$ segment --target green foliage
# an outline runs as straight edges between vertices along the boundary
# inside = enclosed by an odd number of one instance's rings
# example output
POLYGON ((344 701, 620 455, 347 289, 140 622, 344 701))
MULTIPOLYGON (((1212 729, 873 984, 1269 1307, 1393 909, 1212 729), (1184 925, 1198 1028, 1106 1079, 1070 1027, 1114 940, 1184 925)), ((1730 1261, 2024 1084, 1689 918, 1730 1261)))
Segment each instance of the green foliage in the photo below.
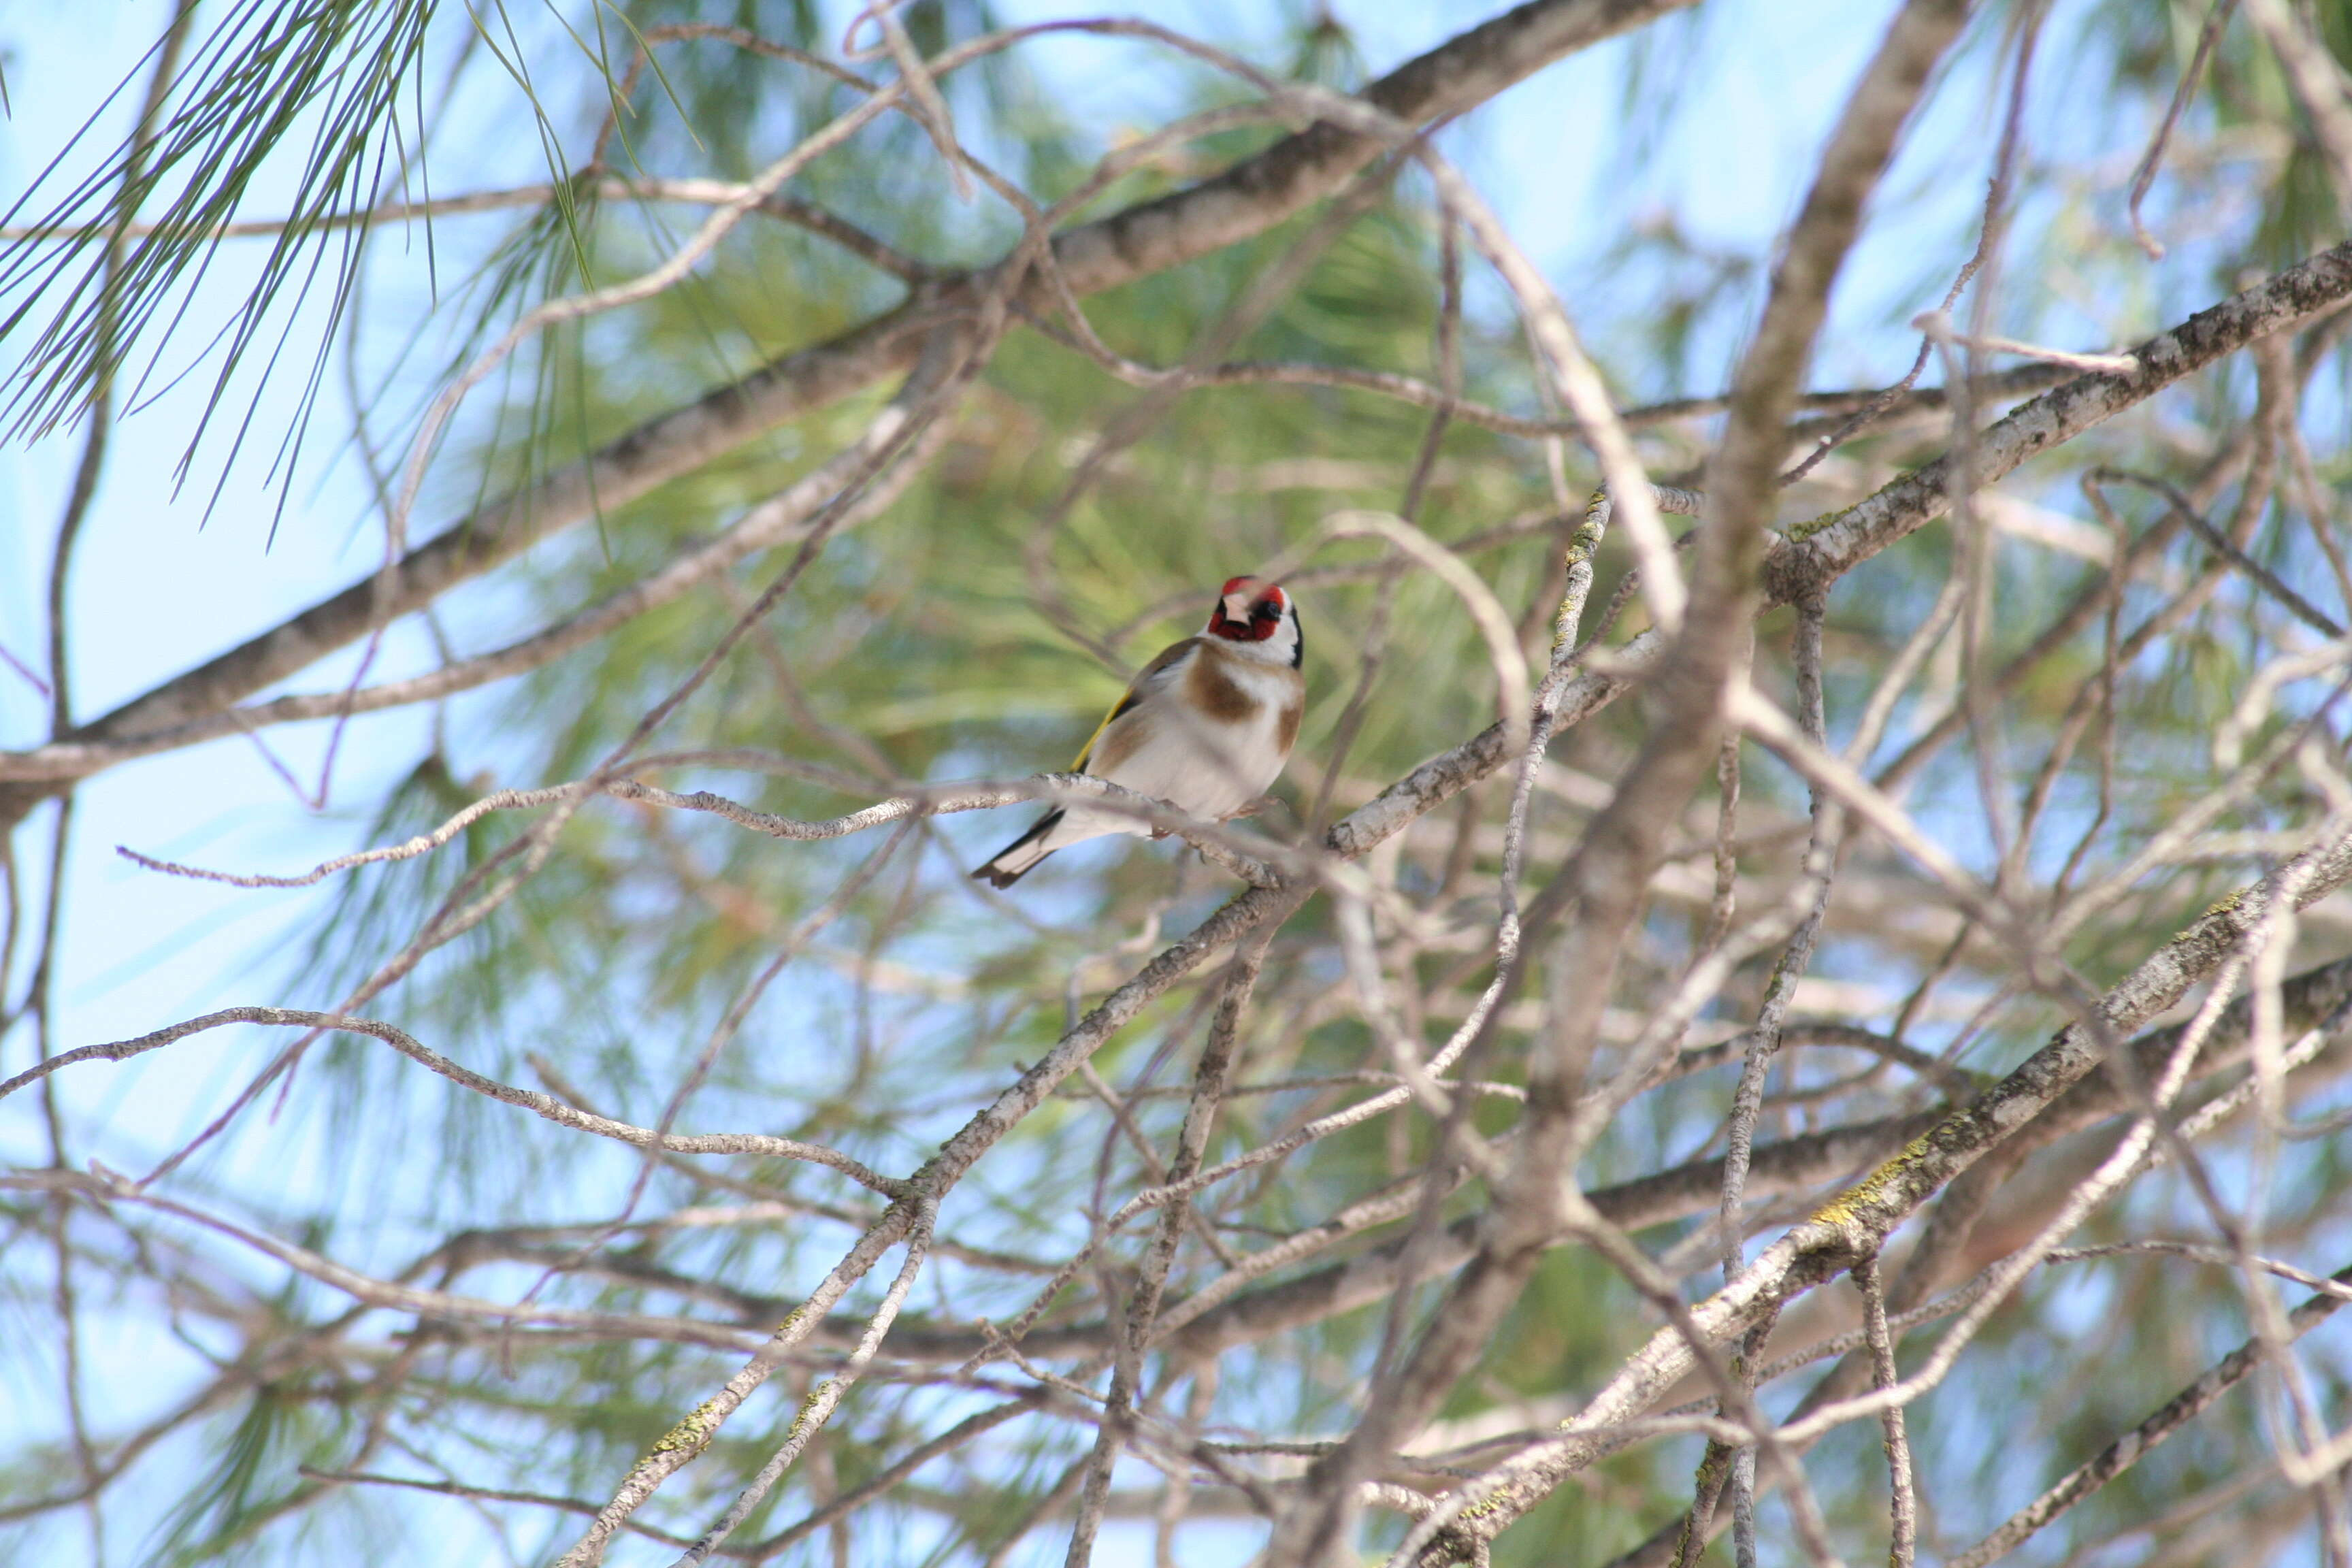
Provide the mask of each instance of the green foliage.
MULTIPOLYGON (((169 318, 213 256, 215 228, 237 216, 257 172, 310 122, 312 128, 296 199, 256 285, 225 336, 206 421, 247 353, 264 344, 270 315, 307 296, 331 251, 340 251, 331 271, 338 311, 361 261, 360 232, 341 222, 370 206, 425 136, 420 114, 403 131, 401 94, 415 84, 433 0, 269 0, 266 5, 229 7, 177 79, 173 105, 152 146, 127 142, 39 216, 38 226, 59 236, 53 245, 16 245, 0 263, 0 337, 40 322, 5 401, 12 435, 46 434, 79 414, 121 368, 132 339, 169 318), (123 230, 144 211, 152 211, 151 232, 131 240, 123 230)), ((331 338, 322 339, 303 406, 306 420, 331 338)), ((15 220, 40 185, 37 181, 5 216, 15 220)))

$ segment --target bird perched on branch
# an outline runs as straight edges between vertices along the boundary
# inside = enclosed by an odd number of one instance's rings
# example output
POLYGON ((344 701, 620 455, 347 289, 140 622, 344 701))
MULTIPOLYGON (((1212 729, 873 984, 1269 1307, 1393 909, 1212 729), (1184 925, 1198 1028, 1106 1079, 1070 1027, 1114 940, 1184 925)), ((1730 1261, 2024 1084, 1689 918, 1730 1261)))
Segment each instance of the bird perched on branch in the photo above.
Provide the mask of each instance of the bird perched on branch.
MULTIPOLYGON (((1202 633, 1172 645, 1148 663, 1078 754, 1071 768, 1174 805, 1193 816, 1218 822, 1238 815, 1278 778, 1295 742, 1303 710, 1303 641, 1296 606, 1282 587, 1248 575, 1226 580, 1202 633)), ((971 874, 999 888, 1009 887, 1055 849, 1114 832, 1160 837, 1148 821, 1114 808, 1076 803, 1049 811, 1026 832, 971 874)))

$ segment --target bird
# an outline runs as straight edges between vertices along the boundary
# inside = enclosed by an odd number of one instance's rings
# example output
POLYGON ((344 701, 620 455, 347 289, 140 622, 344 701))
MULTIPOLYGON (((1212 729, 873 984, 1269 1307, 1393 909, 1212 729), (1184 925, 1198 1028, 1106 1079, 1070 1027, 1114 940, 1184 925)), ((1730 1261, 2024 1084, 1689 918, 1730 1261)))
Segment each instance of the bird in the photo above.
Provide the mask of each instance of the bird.
MULTIPOLYGON (((1202 633, 1171 645, 1149 661, 1082 748, 1071 767, 1213 822, 1231 818, 1261 796, 1281 773, 1296 741, 1304 708, 1303 638, 1296 604, 1279 584, 1244 574, 1225 580, 1202 633)), ((1074 843, 1116 832, 1158 837, 1162 833, 1132 814, 1079 803, 1052 809, 971 875, 1000 889, 1010 887, 1053 852, 1074 843)))

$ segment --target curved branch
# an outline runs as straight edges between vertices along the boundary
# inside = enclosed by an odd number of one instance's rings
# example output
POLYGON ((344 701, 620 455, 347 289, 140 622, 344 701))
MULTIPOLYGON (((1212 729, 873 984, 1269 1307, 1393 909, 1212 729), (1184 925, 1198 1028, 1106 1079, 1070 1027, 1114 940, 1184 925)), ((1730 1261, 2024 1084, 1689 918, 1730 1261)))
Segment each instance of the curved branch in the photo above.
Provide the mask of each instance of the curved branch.
MULTIPOLYGON (((548 204, 563 189, 551 182, 394 203, 317 219, 280 218, 224 221, 204 237, 215 240, 373 229, 432 218, 506 211, 548 204)), ((757 196, 751 209, 818 234, 878 268, 913 283, 937 275, 937 269, 906 256, 863 229, 821 206, 778 192, 757 196)), ((607 175, 572 192, 607 198, 711 206, 742 198, 748 187, 739 183, 698 178, 625 177, 607 175)), ((100 232, 37 224, 0 225, 0 241, 79 243, 100 232)), ((139 222, 121 226, 123 237, 141 238, 165 228, 161 223, 139 222)))
POLYGON ((425 1047, 396 1026, 380 1021, 302 1010, 245 1006, 220 1010, 127 1040, 87 1046, 58 1054, 0 1083, 0 1100, 64 1067, 91 1060, 121 1061, 216 1027, 241 1023, 354 1033, 375 1037, 439 1075, 487 1097, 530 1110, 560 1125, 642 1147, 655 1146, 679 1153, 749 1154, 821 1163, 878 1193, 895 1197, 903 1193, 905 1184, 881 1175, 840 1152, 792 1139, 757 1134, 668 1135, 583 1111, 543 1093, 524 1089, 477 1074, 425 1047))
POLYGON ((500 1302, 393 1282, 364 1274, 312 1250, 142 1190, 126 1177, 105 1172, 42 1171, 0 1176, 0 1185, 80 1193, 101 1202, 136 1204, 206 1228, 245 1245, 368 1306, 432 1317, 446 1317, 517 1324, 538 1323, 587 1330, 604 1337, 643 1338, 736 1351, 759 1339, 757 1333, 727 1324, 677 1318, 500 1302))

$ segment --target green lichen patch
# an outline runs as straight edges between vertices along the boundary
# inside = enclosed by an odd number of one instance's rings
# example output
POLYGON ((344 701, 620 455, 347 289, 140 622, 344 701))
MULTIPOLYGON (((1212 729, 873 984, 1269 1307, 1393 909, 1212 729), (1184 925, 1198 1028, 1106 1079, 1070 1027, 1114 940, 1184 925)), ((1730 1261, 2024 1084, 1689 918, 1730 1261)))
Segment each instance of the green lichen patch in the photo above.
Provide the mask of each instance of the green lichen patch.
POLYGON ((1876 1168, 1872 1173, 1817 1208, 1808 1222, 1832 1227, 1852 1237, 1861 1226, 1864 1212, 1885 1206, 1906 1177, 1933 1151, 1933 1129, 1916 1139, 1876 1168))
POLYGON ((656 1454, 673 1452, 698 1453, 708 1445, 721 1422, 718 1398, 714 1396, 698 1406, 653 1445, 650 1452, 656 1454))
POLYGON ((1784 539, 1790 542, 1799 542, 1814 535, 1847 515, 1852 509, 1843 509, 1821 514, 1808 521, 1789 525, 1780 530, 1784 539))

